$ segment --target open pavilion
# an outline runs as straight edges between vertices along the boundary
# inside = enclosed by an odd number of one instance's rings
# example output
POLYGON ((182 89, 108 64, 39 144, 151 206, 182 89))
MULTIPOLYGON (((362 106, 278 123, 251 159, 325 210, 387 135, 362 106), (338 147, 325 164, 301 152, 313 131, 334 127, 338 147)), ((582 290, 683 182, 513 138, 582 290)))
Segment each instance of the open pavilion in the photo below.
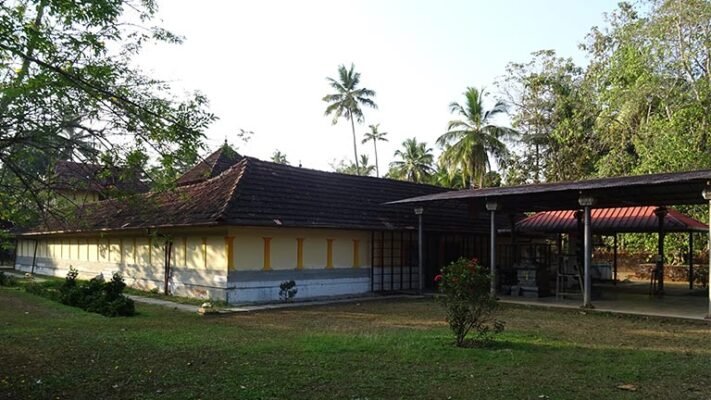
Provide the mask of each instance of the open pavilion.
MULTIPOLYGON (((624 207, 645 206, 660 207, 657 217, 662 228, 666 214, 664 206, 709 204, 709 225, 711 225, 711 169, 698 171, 654 174, 595 179, 571 182, 543 183, 517 186, 461 190, 416 197, 396 201, 390 204, 412 204, 420 215, 429 208, 436 208, 447 202, 465 202, 472 212, 487 211, 490 215, 490 255, 489 259, 492 277, 492 293, 495 293, 496 265, 497 213, 516 213, 567 210, 581 210, 584 243, 583 260, 583 307, 592 307, 591 296, 591 270, 593 245, 592 241, 593 223, 592 210, 624 207)), ((711 318, 711 291, 709 292, 707 318, 711 318)))

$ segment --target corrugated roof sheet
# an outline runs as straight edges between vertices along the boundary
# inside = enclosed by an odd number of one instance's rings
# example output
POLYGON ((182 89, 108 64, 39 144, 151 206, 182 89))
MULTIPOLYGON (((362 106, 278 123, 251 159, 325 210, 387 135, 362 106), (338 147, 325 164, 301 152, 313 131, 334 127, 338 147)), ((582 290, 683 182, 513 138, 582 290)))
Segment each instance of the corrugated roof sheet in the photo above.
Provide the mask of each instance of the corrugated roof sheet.
MULTIPOLYGON (((591 213, 592 230, 596 233, 603 233, 658 232, 658 219, 654 212, 657 207, 647 206, 645 207, 632 207, 593 209, 591 213)), ((578 231, 578 222, 575 210, 566 210, 562 211, 549 211, 537 213, 516 223, 516 231, 525 232, 550 233, 568 233, 578 231)), ((708 226, 669 207, 668 213, 664 220, 664 229, 668 232, 708 231, 708 226)))

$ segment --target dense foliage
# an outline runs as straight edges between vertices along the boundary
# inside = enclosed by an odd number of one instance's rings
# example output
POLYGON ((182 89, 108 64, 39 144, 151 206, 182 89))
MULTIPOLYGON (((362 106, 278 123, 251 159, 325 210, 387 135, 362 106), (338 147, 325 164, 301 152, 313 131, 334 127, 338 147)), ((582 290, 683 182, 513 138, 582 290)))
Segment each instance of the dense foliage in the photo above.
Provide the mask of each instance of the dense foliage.
POLYGON ((477 334, 472 343, 477 344, 485 343, 492 339, 492 334, 502 332, 504 328, 504 322, 495 319, 494 314, 497 307, 497 301, 490 293, 490 287, 491 279, 485 268, 480 265, 477 259, 469 259, 461 258, 442 269, 441 274, 434 277, 440 294, 438 298, 445 308, 449 325, 455 336, 457 346, 463 346, 467 344, 466 337, 472 330, 477 334))
POLYGON ((108 167, 121 166, 127 175, 143 174, 158 184, 171 181, 183 166, 194 162, 200 149, 204 130, 215 118, 206 108, 207 100, 200 93, 181 99, 175 97, 166 83, 147 76, 135 66, 134 59, 145 45, 152 42, 180 43, 182 38, 150 24, 158 8, 153 0, 104 0, 82 1, 47 0, 11 0, 0 2, 0 159, 0 219, 24 224, 49 211, 46 186, 55 160, 65 159, 102 164, 108 167), (149 168, 149 160, 157 160, 160 168, 149 168))
POLYGON ((558 57, 553 50, 536 51, 529 62, 509 64, 499 86, 512 107, 512 125, 522 133, 523 152, 509 164, 506 173, 509 183, 568 180, 588 177, 690 170, 711 167, 711 144, 708 139, 711 108, 711 2, 704 0, 675 1, 671 0, 647 0, 637 3, 620 3, 618 9, 607 16, 607 27, 591 29, 581 47, 587 54, 590 62, 586 67, 575 65, 571 59, 558 57))

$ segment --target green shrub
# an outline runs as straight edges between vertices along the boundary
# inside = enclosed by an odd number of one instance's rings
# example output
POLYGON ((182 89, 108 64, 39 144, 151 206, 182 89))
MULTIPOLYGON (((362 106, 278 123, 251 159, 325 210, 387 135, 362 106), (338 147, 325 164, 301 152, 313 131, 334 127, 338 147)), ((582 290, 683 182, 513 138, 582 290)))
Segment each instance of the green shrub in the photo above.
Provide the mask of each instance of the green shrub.
POLYGON ((465 346, 468 333, 472 331, 476 332, 476 337, 469 343, 476 344, 485 344, 491 340, 493 334, 503 331, 504 323, 494 318, 494 313, 497 307, 497 303, 490 293, 490 277, 487 271, 479 264, 477 259, 470 259, 461 258, 441 270, 441 274, 434 277, 440 294, 438 298, 446 310, 448 323, 455 336, 457 346, 465 346))
POLYGON ((13 276, 0 271, 0 286, 6 286, 10 287, 12 286, 16 286, 17 282, 16 278, 13 276))
POLYGON ((290 280, 288 281, 283 281, 280 285, 280 289, 279 294, 280 298, 283 302, 287 302, 291 301, 295 297, 299 290, 296 288, 296 284, 294 280, 290 280))
POLYGON ((110 281, 106 282, 100 277, 91 279, 87 282, 83 283, 77 281, 78 271, 70 266, 70 270, 64 282, 59 291, 59 301, 67 305, 81 308, 87 311, 101 314, 109 317, 120 316, 130 316, 135 314, 135 306, 133 301, 122 294, 126 286, 120 274, 115 273, 110 281))

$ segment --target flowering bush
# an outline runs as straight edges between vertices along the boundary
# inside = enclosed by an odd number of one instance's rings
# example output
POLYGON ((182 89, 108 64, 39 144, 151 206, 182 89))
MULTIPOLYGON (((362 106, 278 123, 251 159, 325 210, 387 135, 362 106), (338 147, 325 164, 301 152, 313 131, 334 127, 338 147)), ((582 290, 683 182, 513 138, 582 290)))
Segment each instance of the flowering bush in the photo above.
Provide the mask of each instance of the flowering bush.
POLYGON ((497 306, 497 302, 490 294, 490 277, 487 271, 481 266, 476 258, 472 259, 461 258, 442 269, 440 274, 435 277, 435 282, 441 295, 437 297, 447 311, 447 320, 456 338, 456 346, 464 346, 466 337, 469 332, 474 330, 477 334, 473 344, 482 344, 491 340, 492 334, 501 332, 504 328, 504 322, 494 319, 494 312, 497 306))

